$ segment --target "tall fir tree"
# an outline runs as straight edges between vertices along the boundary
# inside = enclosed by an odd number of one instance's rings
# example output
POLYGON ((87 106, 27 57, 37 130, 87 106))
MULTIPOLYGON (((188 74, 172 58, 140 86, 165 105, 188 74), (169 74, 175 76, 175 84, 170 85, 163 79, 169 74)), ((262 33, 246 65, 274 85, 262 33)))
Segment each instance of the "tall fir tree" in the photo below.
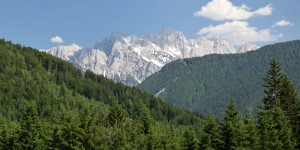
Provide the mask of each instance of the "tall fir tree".
POLYGON ((15 146, 15 142, 16 144, 18 140, 18 134, 15 132, 18 130, 18 126, 14 123, 9 121, 5 118, 1 116, 0 117, 0 149, 11 150, 13 150, 15 146))
POLYGON ((298 98, 295 88, 293 84, 289 78, 288 75, 285 75, 282 80, 282 82, 280 86, 279 92, 279 96, 280 106, 290 120, 294 120, 296 116, 296 110, 298 98))
MULTIPOLYGON (((290 125, 291 125, 294 136, 296 138, 300 139, 299 136, 300 135, 298 119, 297 119, 299 100, 294 86, 290 79, 289 80, 288 75, 283 75, 281 66, 279 62, 274 59, 272 59, 270 63, 270 68, 265 78, 264 79, 266 83, 265 88, 266 86, 265 93, 266 95, 263 100, 263 104, 265 110, 270 110, 276 107, 280 107, 286 116, 288 120, 290 125)), ((297 142, 300 143, 300 140, 297 142)), ((299 144, 297 145, 300 146, 299 144)))
POLYGON ((222 120, 221 125, 223 144, 223 149, 227 150, 240 148, 241 146, 241 142, 243 138, 241 132, 241 126, 242 126, 239 115, 236 109, 235 104, 233 100, 232 99, 225 113, 225 115, 223 121, 222 120))
POLYGON ((294 149, 295 143, 292 136, 292 130, 288 122, 288 120, 284 113, 280 107, 277 107, 270 110, 262 110, 259 112, 258 119, 258 126, 260 139, 259 142, 259 149, 266 150, 282 150, 280 149, 290 150, 294 149))
POLYGON ((295 132, 297 141, 297 147, 296 145, 297 149, 300 149, 300 102, 299 100, 296 106, 296 113, 297 111, 296 115, 297 113, 296 118, 296 124, 295 122, 296 126, 296 134, 295 132))
POLYGON ((41 139, 39 137, 39 132, 40 134, 39 127, 39 120, 37 115, 36 108, 34 104, 29 104, 26 109, 22 117, 21 124, 21 129, 19 132, 18 136, 18 140, 16 144, 17 149, 27 149, 25 150, 32 149, 37 149, 41 148, 41 145, 39 145, 41 139))
POLYGON ((152 118, 150 114, 146 108, 145 106, 141 106, 141 110, 139 118, 139 122, 141 133, 145 135, 148 135, 150 132, 152 122, 152 118))
POLYGON ((93 138, 94 140, 94 135, 93 128, 94 118, 91 113, 89 108, 86 106, 85 105, 81 113, 80 114, 80 123, 79 127, 83 130, 83 140, 82 142, 84 149, 92 149, 94 147, 93 138))
POLYGON ((185 131, 183 135, 182 148, 184 150, 194 150, 198 149, 198 143, 196 138, 195 135, 194 131, 191 129, 189 129, 185 131))
POLYGON ((281 81, 281 80, 283 77, 283 75, 281 65, 274 57, 270 62, 269 64, 270 66, 269 70, 267 72, 266 76, 263 78, 266 83, 264 86, 265 88, 264 90, 265 96, 263 99, 263 107, 261 108, 268 110, 273 108, 274 106, 279 105, 279 92, 281 81))
POLYGON ((63 149, 81 149, 85 148, 83 146, 82 140, 83 142, 83 131, 80 127, 79 129, 79 124, 76 122, 75 115, 68 113, 64 123, 62 127, 62 131, 61 135, 62 141, 61 146, 62 144, 63 149))
POLYGON ((221 149, 223 144, 222 138, 220 133, 221 133, 219 125, 217 121, 213 116, 209 115, 207 121, 207 123, 204 128, 204 135, 201 140, 200 147, 202 149, 221 149))
POLYGON ((247 112, 244 119, 242 129, 243 136, 242 143, 243 147, 247 149, 256 149, 258 148, 258 144, 259 138, 257 128, 253 118, 250 114, 251 113, 247 112))
POLYGON ((125 119, 125 116, 123 110, 119 104, 118 105, 116 100, 113 100, 112 104, 112 108, 111 111, 108 116, 108 120, 110 125, 118 128, 121 127, 125 119))
POLYGON ((296 138, 298 136, 299 138, 300 134, 299 128, 300 124, 297 121, 298 110, 299 106, 299 99, 296 92, 295 88, 292 82, 288 77, 286 74, 282 80, 282 83, 279 91, 280 95, 279 94, 280 106, 285 113, 289 121, 292 126, 293 132, 296 138))

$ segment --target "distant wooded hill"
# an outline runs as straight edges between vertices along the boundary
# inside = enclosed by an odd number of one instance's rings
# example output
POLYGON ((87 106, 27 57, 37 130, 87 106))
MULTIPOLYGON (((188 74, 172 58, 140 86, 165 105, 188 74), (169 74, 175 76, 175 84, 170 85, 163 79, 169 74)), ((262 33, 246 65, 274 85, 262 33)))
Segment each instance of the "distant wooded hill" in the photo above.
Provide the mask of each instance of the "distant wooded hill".
MULTIPOLYGON (((169 129, 181 135, 186 126, 192 126, 198 123, 202 120, 200 116, 178 108, 166 103, 155 97, 142 92, 136 88, 117 83, 100 75, 96 75, 90 71, 83 73, 72 64, 50 55, 32 48, 19 45, 0 39, 0 149, 119 149, 123 148, 128 149, 137 149, 142 147, 146 147, 149 142, 148 137, 158 134, 157 141, 162 141, 167 139, 169 129)), ((177 139, 167 143, 180 143, 181 139, 177 139)))
POLYGON ((269 45, 261 48, 255 51, 241 54, 217 55, 210 55, 198 58, 184 59, 180 59, 169 64, 168 64, 159 71, 148 78, 137 87, 154 95, 155 94, 166 101, 174 104, 182 108, 184 108, 201 113, 209 111, 219 117, 223 116, 224 111, 230 99, 234 99, 239 110, 242 111, 249 109, 255 112, 260 104, 263 94, 263 86, 264 82, 262 78, 265 76, 270 58, 275 58, 282 64, 283 70, 295 84, 298 94, 300 89, 300 40, 293 41, 269 45))

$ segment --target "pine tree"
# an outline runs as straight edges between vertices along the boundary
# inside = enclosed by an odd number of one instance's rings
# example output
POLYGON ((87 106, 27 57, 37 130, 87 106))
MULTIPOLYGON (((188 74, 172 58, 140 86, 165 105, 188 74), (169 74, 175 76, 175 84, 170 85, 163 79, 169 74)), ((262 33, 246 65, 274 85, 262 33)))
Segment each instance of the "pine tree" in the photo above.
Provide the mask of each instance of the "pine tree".
POLYGON ((270 109, 277 105, 278 107, 279 103, 278 99, 279 97, 279 92, 281 81, 281 80, 283 77, 281 65, 277 60, 273 58, 270 62, 269 64, 270 66, 269 71, 268 69, 266 76, 264 77, 264 81, 267 83, 263 86, 265 87, 264 94, 265 92, 265 96, 263 99, 263 109, 269 110, 270 109))
POLYGON ((253 117, 251 117, 250 113, 247 113, 244 119, 243 130, 243 135, 242 144, 244 148, 251 149, 257 149, 257 147, 259 139, 258 132, 255 124, 253 120, 253 117))
POLYGON ((38 149, 40 145, 38 145, 39 141, 39 121, 37 115, 36 108, 33 106, 35 105, 30 104, 26 109, 22 117, 21 124, 21 129, 19 132, 18 137, 18 141, 15 145, 19 148, 17 149, 38 149))
POLYGON ((201 140, 200 147, 202 149, 221 149, 222 147, 222 138, 220 132, 221 132, 220 129, 219 125, 215 118, 213 116, 209 115, 208 117, 206 126, 204 128, 204 135, 201 140))
POLYGON ((4 117, 0 116, 0 149, 11 150, 13 150, 15 146, 15 142, 16 144, 18 139, 18 134, 17 136, 16 131, 17 129, 16 124, 14 124, 6 119, 4 117))
POLYGON ((53 127, 52 128, 51 138, 49 140, 49 148, 52 149, 62 149, 64 148, 63 141, 64 141, 62 137, 62 132, 61 127, 60 125, 56 125, 53 127))
POLYGON ((146 135, 150 133, 151 126, 152 120, 152 118, 146 107, 142 106, 141 106, 142 107, 141 109, 140 118, 139 116, 140 127, 142 134, 146 135))
POLYGON ((194 131, 191 129, 187 130, 186 130, 183 135, 182 148, 182 149, 187 150, 196 150, 198 148, 198 144, 196 139, 194 131))
POLYGON ((295 135, 297 136, 295 136, 297 141, 297 145, 296 148, 299 149, 300 149, 300 101, 298 101, 296 105, 296 115, 297 113, 295 121, 296 120, 295 122, 296 126, 296 128, 295 135))
POLYGON ((61 136, 63 140, 62 141, 63 149, 83 149, 83 142, 82 144, 83 138, 83 132, 81 128, 79 128, 78 124, 75 122, 74 117, 73 115, 67 114, 69 115, 66 119, 64 124, 62 127, 62 131, 61 136))
POLYGON ((270 68, 265 78, 264 79, 266 83, 264 91, 266 95, 263 99, 263 110, 260 110, 258 118, 260 141, 259 140, 260 149, 293 149, 295 145, 292 132, 292 127, 297 128, 296 126, 294 127, 296 115, 296 109, 295 104, 298 99, 294 88, 292 82, 289 80, 287 75, 283 76, 281 66, 277 60, 272 59, 270 63, 270 68))
POLYGON ((289 81, 288 75, 285 75, 283 79, 282 78, 282 83, 279 91, 280 95, 279 94, 280 105, 281 109, 285 112, 285 114, 289 120, 290 124, 292 125, 293 133, 295 133, 296 136, 300 135, 299 126, 299 125, 297 122, 297 109, 299 101, 295 88, 290 79, 289 81))
POLYGON ((226 150, 239 148, 241 145, 242 134, 241 133, 241 122, 233 100, 232 99, 225 113, 224 119, 223 120, 221 124, 222 136, 224 144, 223 145, 223 149, 227 149, 226 150))
POLYGON ((175 137, 174 125, 171 123, 170 122, 170 126, 167 133, 167 137, 166 141, 167 139, 166 149, 178 149, 178 143, 176 141, 177 137, 175 137))
POLYGON ((125 119, 125 116, 122 109, 120 105, 118 105, 116 101, 114 101, 113 100, 112 109, 108 116, 108 120, 110 125, 118 128, 119 126, 120 128, 123 123, 125 119))
POLYGON ((111 149, 117 150, 121 150, 124 146, 126 143, 126 137, 125 133, 126 134, 122 128, 115 128, 112 135, 111 140, 112 140, 112 144, 110 148, 111 149))
POLYGON ((93 127, 93 122, 94 120, 92 115, 91 114, 90 110, 89 110, 86 105, 81 112, 80 115, 80 123, 79 127, 82 129, 83 133, 83 141, 82 141, 84 149, 92 149, 93 145, 94 147, 93 139, 94 135, 92 125, 93 127))
POLYGON ((260 138, 259 143, 259 148, 263 150, 278 150, 282 149, 289 150, 294 149, 295 143, 292 137, 292 131, 287 118, 281 108, 277 107, 270 110, 262 110, 259 112, 258 121, 258 126, 260 138))

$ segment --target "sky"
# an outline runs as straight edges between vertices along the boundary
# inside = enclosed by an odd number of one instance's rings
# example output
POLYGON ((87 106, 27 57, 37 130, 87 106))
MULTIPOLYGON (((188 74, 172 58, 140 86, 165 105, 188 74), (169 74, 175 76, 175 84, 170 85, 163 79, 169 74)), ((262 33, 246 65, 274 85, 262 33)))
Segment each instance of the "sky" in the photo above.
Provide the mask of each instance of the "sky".
POLYGON ((1 0, 0 9, 0 37, 13 42, 40 49, 44 49, 60 45, 68 45, 74 43, 86 47, 93 47, 96 42, 108 37, 114 32, 120 32, 129 35, 149 35, 158 34, 163 28, 170 28, 174 30, 183 32, 187 38, 192 38, 203 37, 207 38, 220 37, 226 39, 235 46, 248 42, 261 46, 268 44, 292 40, 300 39, 300 1, 298 0, 186 0, 1 0))

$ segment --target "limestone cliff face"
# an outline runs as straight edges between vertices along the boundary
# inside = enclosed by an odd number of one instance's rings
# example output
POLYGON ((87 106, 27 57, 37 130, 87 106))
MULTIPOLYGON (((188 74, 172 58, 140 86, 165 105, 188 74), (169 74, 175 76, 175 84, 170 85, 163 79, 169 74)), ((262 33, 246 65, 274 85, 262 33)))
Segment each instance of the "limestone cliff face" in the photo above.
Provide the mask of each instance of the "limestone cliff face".
POLYGON ((75 44, 67 46, 60 46, 45 50, 48 53, 74 63, 85 71, 85 70, 89 69, 97 74, 101 74, 116 81, 119 81, 129 85, 135 85, 141 82, 154 73, 158 71, 166 64, 177 59, 182 58, 198 57, 210 54, 224 54, 244 52, 256 49, 257 47, 250 45, 243 45, 238 51, 229 43, 225 40, 220 38, 216 38, 212 40, 204 39, 206 38, 187 39, 182 32, 178 32, 168 29, 164 29, 158 35, 144 36, 129 36, 119 33, 113 33, 110 38, 107 38, 95 44, 94 48, 83 48, 75 44))

